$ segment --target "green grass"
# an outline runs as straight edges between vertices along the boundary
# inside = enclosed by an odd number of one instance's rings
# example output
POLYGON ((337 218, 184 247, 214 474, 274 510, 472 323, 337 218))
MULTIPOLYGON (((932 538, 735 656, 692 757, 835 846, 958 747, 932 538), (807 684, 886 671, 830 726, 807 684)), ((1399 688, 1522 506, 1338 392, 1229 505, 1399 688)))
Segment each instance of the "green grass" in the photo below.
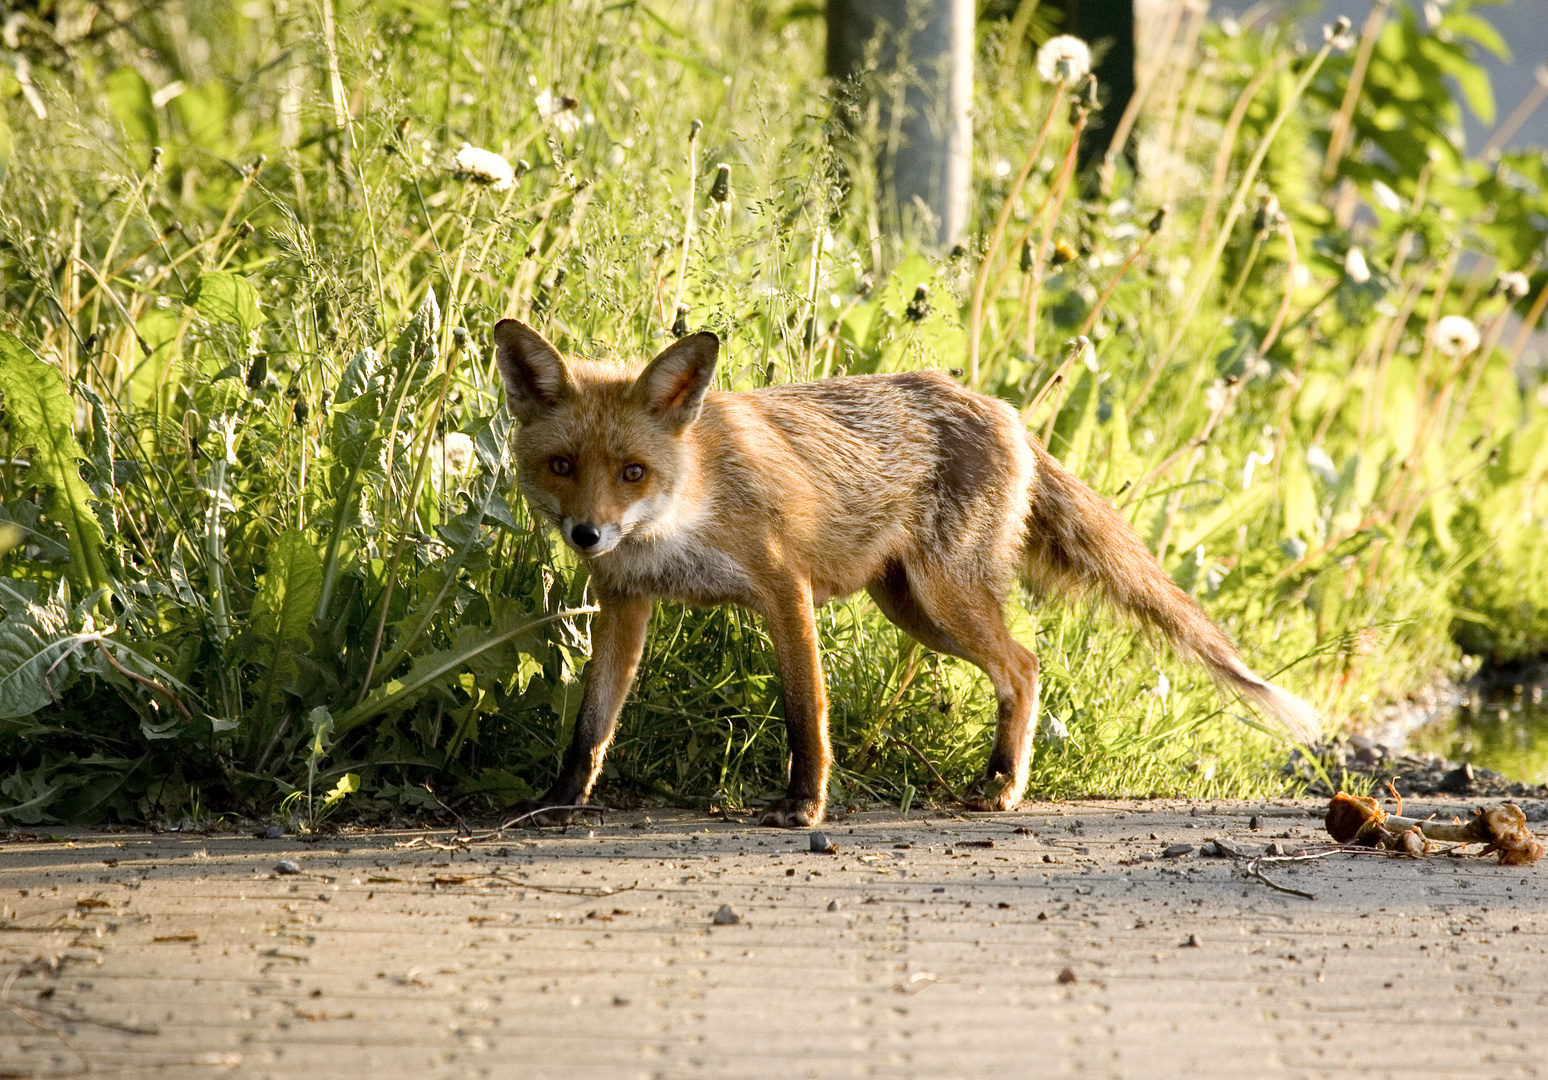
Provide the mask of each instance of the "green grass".
MULTIPOLYGON (((1548 280, 1536 266, 1548 213, 1548 166, 1539 153, 1469 161, 1447 139, 1463 107, 1438 88, 1451 71, 1484 109, 1469 51, 1490 41, 1469 0, 1453 0, 1438 34, 1398 12, 1374 44, 1346 153, 1323 180, 1326 134, 1352 73, 1349 52, 1296 54, 1284 28, 1202 32, 1209 63, 1176 57, 1142 111, 1142 175, 1120 161, 1105 194, 1093 175, 1053 192, 1071 135, 1065 104, 1028 74, 1034 41, 1008 41, 1005 22, 982 24, 973 241, 954 257, 875 230, 873 156, 886 145, 857 88, 821 80, 822 25, 797 7, 476 2, 444 13, 380 1, 321 22, 317 7, 261 1, 246 6, 170 3, 59 49, 42 23, 18 24, 31 85, 0 74, 0 285, 4 290, 0 491, 0 669, 0 814, 19 823, 273 811, 301 815, 503 805, 548 783, 573 721, 588 650, 585 577, 515 497, 488 331, 500 316, 526 317, 568 351, 641 360, 669 341, 689 185, 694 226, 682 292, 687 325, 721 335, 725 389, 831 374, 968 365, 975 279, 1012 181, 1051 109, 1055 122, 990 261, 980 340, 980 386, 1017 404, 1061 460, 1123 508, 1173 573, 1240 641, 1249 660, 1348 725, 1471 650, 1502 658, 1543 649, 1548 595, 1543 529, 1548 422, 1536 376, 1518 381, 1507 307, 1526 315, 1548 280), (508 193, 468 182, 450 167, 464 141, 528 163, 508 193), (1019 233, 1040 240, 1042 215, 1076 258, 1023 274, 1019 233), (1435 347, 1435 324, 1450 313, 1474 319, 1484 343, 1453 358, 1435 347), (469 436, 477 453, 466 473, 442 466, 447 433, 469 436), (1066 344, 1090 319, 1093 354, 1070 364, 1066 344), (1527 272, 1525 295, 1492 290, 1498 273, 1527 272), (708 197, 720 161, 731 165, 731 200, 708 197), (1345 273, 1349 248, 1363 252, 1369 281, 1345 273), (540 94, 580 101, 544 120, 540 94), (907 313, 918 284, 930 285, 927 317, 907 313), (1346 219, 1340 190, 1365 208, 1346 219)), ((1042 794, 1264 794, 1284 790, 1282 746, 1231 719, 1240 707, 1102 611, 1029 597, 1014 614, 1043 661, 1045 713, 1070 733, 1038 747, 1032 787, 1042 794)), ((786 759, 771 649, 754 617, 664 604, 605 776, 609 795, 744 807, 782 789, 786 759)), ((913 648, 862 598, 820 613, 838 759, 835 800, 919 805, 969 781, 986 758, 993 699, 976 670, 913 648)))

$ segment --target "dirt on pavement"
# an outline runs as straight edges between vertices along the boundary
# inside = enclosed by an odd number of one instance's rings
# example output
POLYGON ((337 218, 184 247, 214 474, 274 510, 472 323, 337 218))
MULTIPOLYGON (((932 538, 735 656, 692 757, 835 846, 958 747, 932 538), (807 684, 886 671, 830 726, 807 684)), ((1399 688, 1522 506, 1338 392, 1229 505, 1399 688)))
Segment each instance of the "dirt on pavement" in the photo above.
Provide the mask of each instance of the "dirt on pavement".
MULTIPOLYGON (((1147 801, 1033 804, 1008 815, 857 813, 823 827, 838 852, 813 853, 809 836, 674 810, 609 814, 603 824, 456 841, 450 832, 347 831, 321 837, 83 831, 0 834, 0 1078, 98 1074, 182 1077, 521 1077, 609 1078, 1106 1076, 1125 1077, 1535 1077, 1548 1073, 1548 893, 1543 866, 1502 867, 1477 859, 1355 856, 1259 865, 1200 852, 1208 839, 1248 855, 1276 842, 1290 852, 1322 846, 1319 802, 1195 803, 1147 801)), ((1406 811, 1465 814, 1471 803, 1431 799, 1406 811)))

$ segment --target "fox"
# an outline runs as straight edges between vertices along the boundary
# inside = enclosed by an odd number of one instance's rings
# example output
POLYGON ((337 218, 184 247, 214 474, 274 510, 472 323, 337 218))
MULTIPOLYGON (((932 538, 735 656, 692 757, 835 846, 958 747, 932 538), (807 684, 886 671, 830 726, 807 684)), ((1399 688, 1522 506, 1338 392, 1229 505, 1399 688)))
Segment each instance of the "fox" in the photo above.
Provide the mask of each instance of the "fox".
POLYGON ((926 648, 971 662, 988 675, 998 707, 986 770, 965 796, 973 811, 1009 811, 1024 796, 1039 709, 1039 662, 1008 629, 1003 610, 1015 579, 1040 594, 1092 595, 1164 636, 1179 653, 1200 663, 1221 688, 1256 706, 1288 737, 1308 744, 1321 724, 1310 704, 1252 672, 1224 631, 1174 582, 1119 512, 1054 458, 1006 401, 969 390, 938 370, 849 375, 738 392, 712 389, 721 341, 707 330, 681 337, 640 368, 562 355, 543 335, 520 320, 503 319, 493 327, 495 359, 516 431, 516 481, 535 517, 552 525, 585 565, 597 607, 582 701, 556 781, 533 807, 570 808, 590 798, 640 661, 655 600, 663 597, 700 607, 739 604, 760 616, 772 641, 782 693, 789 759, 788 791, 763 810, 760 825, 795 829, 823 822, 833 759, 815 613, 825 602, 866 590, 884 616, 926 648))

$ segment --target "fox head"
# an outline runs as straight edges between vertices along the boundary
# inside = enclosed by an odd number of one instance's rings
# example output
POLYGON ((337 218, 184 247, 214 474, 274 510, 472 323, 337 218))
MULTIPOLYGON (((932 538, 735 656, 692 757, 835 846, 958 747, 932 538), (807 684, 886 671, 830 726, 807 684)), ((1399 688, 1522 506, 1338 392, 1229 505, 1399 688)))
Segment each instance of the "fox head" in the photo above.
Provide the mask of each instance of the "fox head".
POLYGON ((546 339, 523 322, 506 319, 494 326, 496 361, 506 389, 508 411, 519 421, 517 476, 531 508, 557 525, 565 542, 584 556, 601 556, 632 535, 648 537, 671 525, 682 486, 693 471, 686 434, 698 417, 716 366, 719 342, 714 333, 700 332, 678 340, 637 374, 596 361, 566 361, 546 339))

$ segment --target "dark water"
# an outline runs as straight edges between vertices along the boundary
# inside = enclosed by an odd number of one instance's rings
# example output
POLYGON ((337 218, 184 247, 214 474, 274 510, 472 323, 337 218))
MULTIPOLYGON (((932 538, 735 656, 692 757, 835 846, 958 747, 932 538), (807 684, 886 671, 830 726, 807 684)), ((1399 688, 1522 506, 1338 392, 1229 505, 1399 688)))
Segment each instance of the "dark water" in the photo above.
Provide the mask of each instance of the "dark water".
POLYGON ((1517 781, 1535 784, 1548 783, 1548 687, 1542 679, 1519 683, 1509 683, 1465 690, 1464 701, 1454 712, 1415 731, 1409 740, 1411 748, 1441 754, 1450 761, 1467 762, 1490 769, 1517 781))

